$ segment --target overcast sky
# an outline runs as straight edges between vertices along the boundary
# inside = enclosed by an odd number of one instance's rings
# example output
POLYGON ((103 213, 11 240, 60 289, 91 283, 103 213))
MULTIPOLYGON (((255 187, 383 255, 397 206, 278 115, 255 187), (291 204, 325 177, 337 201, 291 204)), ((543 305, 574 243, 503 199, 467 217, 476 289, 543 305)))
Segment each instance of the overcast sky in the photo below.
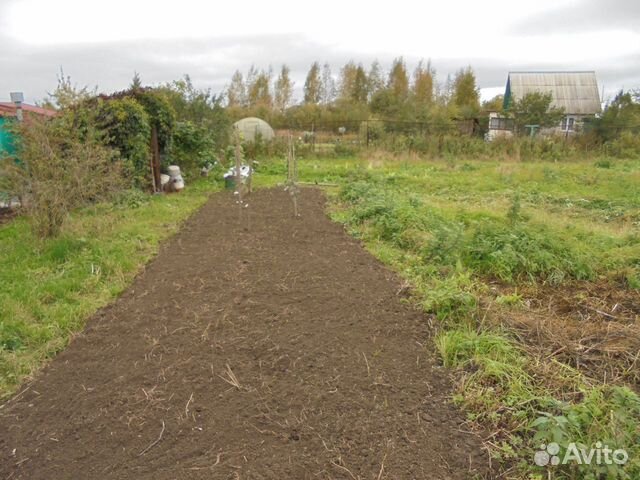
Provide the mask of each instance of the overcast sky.
POLYGON ((316 2, 284 1, 108 0, 0 0, 0 101, 8 100, 10 91, 23 90, 29 103, 42 99, 56 86, 56 76, 61 67, 79 85, 97 86, 101 92, 126 88, 136 70, 145 84, 164 83, 189 73, 195 85, 222 92, 236 68, 245 73, 251 65, 277 70, 283 62, 291 67, 298 97, 310 64, 315 60, 330 63, 335 75, 350 58, 367 65, 376 58, 386 67, 394 57, 403 55, 410 69, 422 58, 431 59, 441 81, 461 67, 472 65, 485 99, 503 91, 508 70, 595 70, 606 97, 621 88, 640 88, 640 0, 505 0, 420 2, 405 0, 357 2, 326 0, 316 2))

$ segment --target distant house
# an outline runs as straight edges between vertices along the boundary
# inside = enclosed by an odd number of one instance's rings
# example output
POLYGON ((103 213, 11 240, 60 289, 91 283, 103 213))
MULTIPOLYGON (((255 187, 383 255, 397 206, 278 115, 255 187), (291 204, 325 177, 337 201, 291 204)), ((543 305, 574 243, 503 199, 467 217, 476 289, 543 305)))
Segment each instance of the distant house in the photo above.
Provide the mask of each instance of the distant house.
MULTIPOLYGON (((18 117, 18 109, 22 110, 22 118, 27 119, 32 116, 36 116, 52 117, 56 115, 56 111, 54 110, 21 103, 19 108, 14 102, 0 102, 0 159, 7 155, 15 155, 15 141, 14 132, 9 126, 15 122, 18 117)), ((18 199, 12 199, 8 193, 0 191, 0 208, 4 208, 19 205, 18 199)))
MULTIPOLYGON (((510 106, 528 94, 536 92, 545 93, 551 93, 552 99, 551 106, 564 109, 565 115, 560 124, 552 131, 558 133, 568 133, 575 132, 583 122, 585 118, 592 117, 601 112, 601 104, 595 72, 591 71, 582 71, 564 72, 557 71, 553 72, 509 72, 504 97, 504 109, 507 113, 510 106)), ((496 137, 490 130, 503 131, 512 128, 508 120, 501 115, 492 114, 489 121, 490 137, 496 137)))
MULTIPOLYGON (((18 106, 12 102, 0 102, 0 154, 5 153, 14 154, 14 140, 13 135, 8 126, 16 119, 18 106)), ((25 117, 32 115, 51 117, 56 115, 56 111, 49 109, 26 104, 21 104, 21 108, 25 117)))

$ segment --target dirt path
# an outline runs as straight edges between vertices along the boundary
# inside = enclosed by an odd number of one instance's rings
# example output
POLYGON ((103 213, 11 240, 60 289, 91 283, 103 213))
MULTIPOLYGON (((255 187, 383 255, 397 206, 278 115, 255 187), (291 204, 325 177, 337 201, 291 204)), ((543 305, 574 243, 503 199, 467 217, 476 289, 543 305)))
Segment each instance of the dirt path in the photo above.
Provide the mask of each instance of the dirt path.
POLYGON ((468 479, 487 462, 478 440, 461 427, 461 415, 445 401, 449 383, 422 346, 429 335, 425 318, 398 298, 398 280, 325 216, 322 193, 311 189, 302 191, 302 219, 292 219, 289 197, 279 190, 262 190, 250 196, 251 230, 242 232, 228 193, 215 195, 186 225, 119 300, 95 316, 84 331, 22 393, 0 408, 0 478, 38 480, 77 479, 468 479))

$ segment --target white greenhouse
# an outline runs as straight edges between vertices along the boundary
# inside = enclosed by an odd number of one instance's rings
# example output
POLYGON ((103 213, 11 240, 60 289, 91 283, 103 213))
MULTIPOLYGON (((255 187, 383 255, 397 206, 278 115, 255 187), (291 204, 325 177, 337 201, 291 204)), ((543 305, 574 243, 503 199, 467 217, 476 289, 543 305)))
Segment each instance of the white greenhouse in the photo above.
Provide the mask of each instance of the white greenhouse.
POLYGON ((273 128, 264 120, 254 117, 248 117, 235 122, 234 127, 238 129, 241 135, 242 141, 253 142, 255 139, 258 133, 264 141, 269 141, 273 139, 275 135, 273 128))

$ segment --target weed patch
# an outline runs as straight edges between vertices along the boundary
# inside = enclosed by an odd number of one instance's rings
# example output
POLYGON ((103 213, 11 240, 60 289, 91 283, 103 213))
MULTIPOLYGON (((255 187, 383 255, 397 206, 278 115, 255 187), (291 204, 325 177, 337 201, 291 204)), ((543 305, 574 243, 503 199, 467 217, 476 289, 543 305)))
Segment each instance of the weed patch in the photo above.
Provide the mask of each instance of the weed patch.
MULTIPOLYGON (((333 215, 370 246, 375 254, 400 272, 412 284, 414 297, 436 321, 435 344, 444 365, 456 371, 459 382, 454 399, 463 406, 470 419, 492 432, 487 443, 493 457, 521 478, 634 478, 639 475, 640 396, 624 385, 602 385, 585 376, 576 366, 561 362, 530 345, 507 325, 494 324, 490 310, 492 301, 502 310, 529 308, 517 287, 513 293, 487 295, 496 279, 503 285, 546 285, 552 289, 575 282, 587 282, 602 278, 621 278, 628 288, 638 288, 639 244, 636 233, 620 235, 606 226, 610 219, 599 216, 599 230, 593 231, 594 218, 587 212, 609 210, 614 202, 622 213, 635 208, 636 198, 611 195, 605 202, 595 198, 563 206, 575 214, 548 222, 549 211, 541 211, 577 189, 563 167, 536 167, 545 187, 530 178, 523 180, 518 169, 501 169, 492 186, 475 165, 457 169, 455 175, 475 176, 476 185, 449 173, 447 186, 437 177, 446 170, 430 169, 430 176, 398 169, 369 172, 368 177, 344 183, 336 198, 341 210, 333 215), (626 449, 632 459, 625 465, 536 465, 532 459, 542 443, 557 442, 562 456, 572 442, 592 449, 601 444, 626 449), (501 204, 495 199, 491 209, 476 207, 474 200, 492 198, 500 184, 507 185, 501 204), (585 216, 584 227, 574 219, 585 216)), ((584 174, 585 184, 596 190, 605 188, 601 176, 584 174)), ((614 169, 601 164, 591 167, 607 173, 614 169)))

